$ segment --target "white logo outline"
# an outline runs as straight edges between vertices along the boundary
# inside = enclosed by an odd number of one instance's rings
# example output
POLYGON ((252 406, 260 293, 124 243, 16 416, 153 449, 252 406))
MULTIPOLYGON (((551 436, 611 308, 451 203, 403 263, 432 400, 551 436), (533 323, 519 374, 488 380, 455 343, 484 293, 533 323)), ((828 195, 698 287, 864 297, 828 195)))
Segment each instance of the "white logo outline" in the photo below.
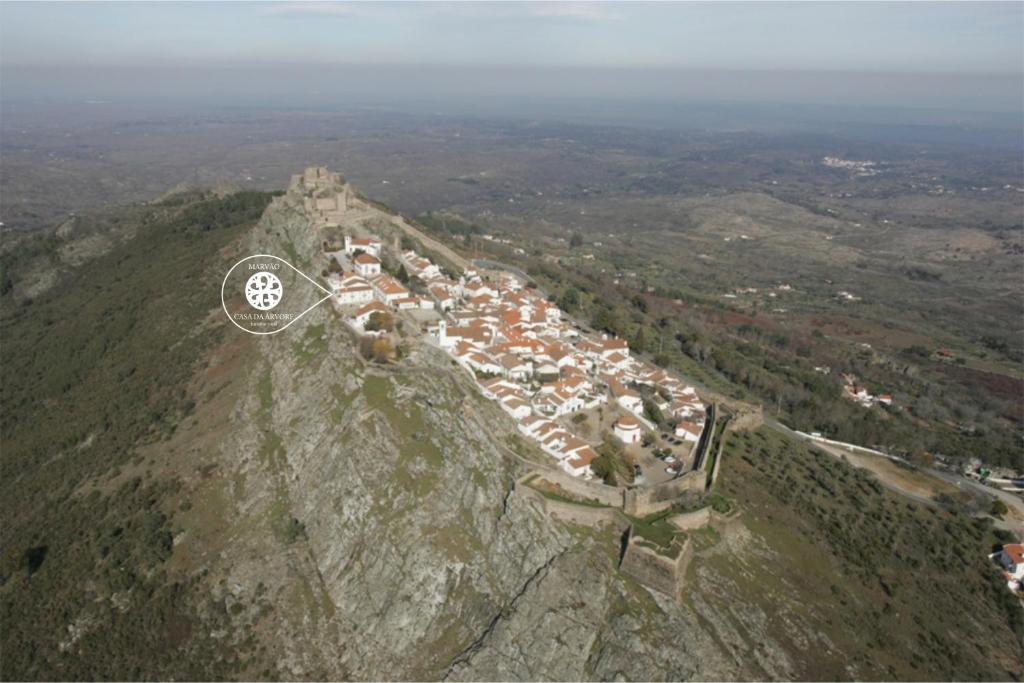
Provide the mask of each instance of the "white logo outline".
POLYGON ((231 323, 241 330, 250 334, 263 336, 275 334, 288 328, 307 313, 332 297, 333 293, 318 283, 287 261, 277 256, 269 254, 255 254, 246 257, 235 263, 227 272, 222 282, 221 292, 222 308, 231 323), (293 270, 322 291, 326 292, 326 296, 322 298, 300 313, 284 326, 275 330, 264 332, 260 332, 247 329, 234 320, 226 307, 225 294, 227 279, 236 268, 243 263, 254 258, 269 258, 281 262, 293 270))

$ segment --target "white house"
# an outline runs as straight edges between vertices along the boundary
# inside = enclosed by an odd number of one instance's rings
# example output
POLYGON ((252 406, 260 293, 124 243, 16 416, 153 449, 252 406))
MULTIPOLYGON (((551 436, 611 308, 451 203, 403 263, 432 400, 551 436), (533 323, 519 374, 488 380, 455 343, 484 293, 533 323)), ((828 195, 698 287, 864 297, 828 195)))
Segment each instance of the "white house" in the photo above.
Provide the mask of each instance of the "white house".
POLYGON ((474 349, 466 352, 456 359, 467 368, 486 374, 499 375, 503 369, 489 356, 481 352, 474 349))
POLYGON ((389 275, 382 273, 374 277, 370 282, 378 299, 388 304, 392 304, 399 299, 408 298, 410 293, 403 285, 389 275))
POLYGON ((526 401, 519 397, 514 395, 508 395, 500 401, 501 406, 507 412, 516 420, 521 420, 531 415, 532 411, 530 404, 526 401))
POLYGON ((373 300, 373 289, 367 284, 353 284, 335 291, 334 296, 336 301, 340 304, 355 304, 368 302, 373 300))
POLYGON ((396 299, 391 302, 398 310, 419 309, 432 309, 434 305, 433 301, 415 296, 411 296, 406 298, 396 299))
POLYGON ((444 286, 438 285, 434 285, 429 288, 430 293, 434 298, 439 308, 444 311, 452 309, 455 304, 455 300, 444 286))
POLYGON ((527 381, 532 373, 533 368, 530 362, 522 359, 515 355, 510 353, 505 353, 497 356, 497 361, 503 366, 505 376, 518 381, 527 381))
POLYGON ((636 419, 628 416, 623 416, 614 424, 614 434, 619 440, 628 445, 641 442, 641 425, 636 419))
POLYGON ((641 396, 637 392, 627 389, 616 397, 617 402, 626 410, 633 413, 640 413, 643 409, 643 404, 641 396))
POLYGON ((368 282, 359 276, 350 273, 338 275, 334 274, 329 275, 327 281, 329 286, 334 294, 334 301, 340 305, 364 303, 373 300, 373 291, 368 282))
POLYGON ((390 311, 385 305, 378 301, 371 301, 358 309, 352 318, 363 328, 373 315, 377 313, 385 314, 390 311))
POLYGON ((680 421, 675 428, 675 435, 687 441, 695 442, 699 440, 703 427, 697 423, 686 421, 680 421))
POLYGON ((600 353, 603 358, 608 359, 616 353, 628 358, 630 353, 628 343, 624 340, 617 338, 602 340, 600 353))
POLYGON ((408 250, 403 255, 403 260, 411 272, 425 281, 431 281, 443 277, 440 268, 428 259, 419 255, 414 250, 408 250))
POLYGON ((534 437, 538 429, 539 429, 546 424, 554 424, 545 417, 533 415, 521 420, 518 426, 519 431, 529 436, 534 437))
POLYGON ((1002 565, 1008 585, 1012 590, 1020 590, 1024 584, 1024 544, 1006 544, 996 556, 997 561, 1002 565))
POLYGON ((351 254, 359 250, 376 257, 380 257, 382 243, 379 238, 373 237, 365 239, 354 238, 347 234, 344 239, 344 249, 347 254, 351 254))
POLYGON ((355 269, 362 277, 372 277, 380 274, 381 270, 381 261, 374 255, 367 253, 361 253, 353 259, 355 269))
POLYGON ((498 291, 489 285, 480 280, 477 280, 462 284, 462 289, 463 295, 467 300, 475 297, 498 297, 498 291))
POLYGON ((562 456, 561 463, 563 470, 574 476, 592 476, 591 463, 598 455, 589 444, 576 437, 570 437, 560 451, 562 456))

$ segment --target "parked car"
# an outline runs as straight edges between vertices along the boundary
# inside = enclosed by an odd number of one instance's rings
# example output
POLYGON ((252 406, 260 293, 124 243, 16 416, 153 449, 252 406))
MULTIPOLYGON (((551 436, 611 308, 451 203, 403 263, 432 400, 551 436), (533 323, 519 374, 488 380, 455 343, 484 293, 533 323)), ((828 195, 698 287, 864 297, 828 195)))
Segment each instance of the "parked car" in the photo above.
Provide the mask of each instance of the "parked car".
POLYGON ((670 464, 675 463, 676 459, 671 455, 669 455, 664 458, 664 461, 670 464))
POLYGON ((669 467, 665 469, 666 474, 674 475, 678 474, 678 470, 673 467, 669 467))

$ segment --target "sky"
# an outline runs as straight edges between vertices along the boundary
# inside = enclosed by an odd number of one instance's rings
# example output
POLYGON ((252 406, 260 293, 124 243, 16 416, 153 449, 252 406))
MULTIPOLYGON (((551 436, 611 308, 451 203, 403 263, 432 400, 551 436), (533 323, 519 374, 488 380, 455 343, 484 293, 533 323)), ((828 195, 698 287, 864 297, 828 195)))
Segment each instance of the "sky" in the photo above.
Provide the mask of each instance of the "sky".
POLYGON ((568 92, 598 96, 695 96, 740 99, 775 92, 780 99, 848 102, 859 97, 890 99, 894 103, 1016 111, 1024 66, 1024 3, 948 2, 816 2, 620 3, 488 2, 341 3, 296 1, 290 2, 0 3, 0 74, 13 96, 63 89, 84 92, 93 85, 104 93, 159 90, 154 81, 165 83, 167 94, 211 94, 232 86, 241 93, 271 83, 311 90, 317 82, 363 93, 375 79, 381 89, 408 88, 465 95, 477 91, 508 95, 568 92))

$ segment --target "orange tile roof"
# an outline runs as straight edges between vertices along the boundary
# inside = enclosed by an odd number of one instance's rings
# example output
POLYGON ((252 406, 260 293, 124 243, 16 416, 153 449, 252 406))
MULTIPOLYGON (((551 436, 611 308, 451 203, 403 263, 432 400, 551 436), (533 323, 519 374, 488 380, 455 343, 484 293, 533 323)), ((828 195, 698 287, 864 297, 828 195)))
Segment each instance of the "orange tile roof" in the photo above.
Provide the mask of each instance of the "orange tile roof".
POLYGON ((1005 544, 1002 549, 1005 554, 1010 558, 1010 560, 1016 564, 1024 563, 1024 544, 1005 544))

